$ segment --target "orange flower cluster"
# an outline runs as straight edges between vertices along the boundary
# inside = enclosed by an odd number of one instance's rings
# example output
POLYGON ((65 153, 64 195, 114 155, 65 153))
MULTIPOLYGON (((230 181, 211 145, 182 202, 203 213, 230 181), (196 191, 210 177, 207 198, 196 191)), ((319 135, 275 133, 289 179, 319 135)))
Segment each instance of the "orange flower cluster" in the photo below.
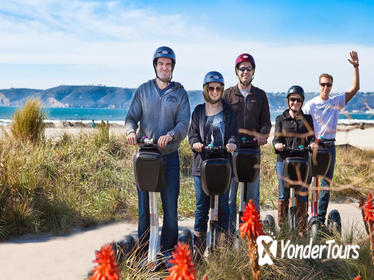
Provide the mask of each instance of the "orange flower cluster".
POLYGON ((259 235, 263 235, 264 233, 261 219, 257 209, 252 199, 251 199, 246 206, 242 218, 241 218, 243 223, 241 224, 240 229, 240 235, 242 238, 246 235, 247 239, 255 241, 259 235))
POLYGON ((94 267, 93 271, 93 275, 88 279, 93 280, 118 280, 119 278, 119 269, 116 261, 114 252, 112 246, 113 245, 103 245, 99 251, 96 251, 96 258, 93 262, 97 263, 98 265, 94 267))
POLYGON ((374 208, 372 198, 372 196, 370 192, 368 196, 367 202, 364 209, 364 220, 366 223, 368 230, 369 234, 370 250, 371 250, 372 262, 374 264, 374 218, 374 208))
POLYGON ((189 245, 178 242, 174 252, 171 253, 173 257, 170 261, 170 263, 174 264, 169 270, 170 274, 165 280, 196 280, 196 271, 192 259, 190 252, 189 245))
POLYGON ((364 209, 364 221, 368 222, 366 223, 374 222, 374 208, 373 204, 372 197, 371 193, 369 193, 367 202, 364 209))

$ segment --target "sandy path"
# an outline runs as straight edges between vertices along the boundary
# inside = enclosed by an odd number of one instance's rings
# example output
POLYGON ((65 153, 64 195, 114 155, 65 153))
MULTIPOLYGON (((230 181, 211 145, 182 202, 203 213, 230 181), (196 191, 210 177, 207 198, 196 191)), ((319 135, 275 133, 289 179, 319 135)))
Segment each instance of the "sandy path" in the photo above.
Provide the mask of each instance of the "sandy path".
MULTIPOLYGON (((73 280, 84 279, 88 272, 95 265, 91 262, 95 257, 94 252, 104 244, 116 240, 120 240, 123 235, 130 234, 136 234, 136 224, 122 222, 114 224, 98 227, 83 231, 77 231, 67 236, 57 237, 50 235, 44 235, 35 237, 26 236, 14 239, 0 244, 0 279, 15 280, 33 279, 42 280, 73 280)), ((330 205, 329 209, 338 209, 341 215, 343 224, 343 235, 349 232, 353 226, 356 231, 363 232, 364 228, 358 203, 340 204, 335 203, 330 205)), ((193 228, 193 219, 187 219, 179 223, 180 228, 193 228)), ((271 211, 264 211, 260 214, 263 218, 266 214, 273 214, 276 218, 276 210, 271 211)))

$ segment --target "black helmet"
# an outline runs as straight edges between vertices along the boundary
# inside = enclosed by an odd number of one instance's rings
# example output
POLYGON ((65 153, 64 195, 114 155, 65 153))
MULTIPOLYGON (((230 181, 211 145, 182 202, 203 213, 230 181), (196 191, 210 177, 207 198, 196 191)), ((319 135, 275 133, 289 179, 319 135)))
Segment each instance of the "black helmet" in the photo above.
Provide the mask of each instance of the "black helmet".
POLYGON ((305 98, 304 93, 304 91, 302 87, 297 85, 295 85, 291 86, 288 90, 287 95, 287 99, 288 99, 290 95, 295 94, 297 94, 301 96, 304 102, 305 98))

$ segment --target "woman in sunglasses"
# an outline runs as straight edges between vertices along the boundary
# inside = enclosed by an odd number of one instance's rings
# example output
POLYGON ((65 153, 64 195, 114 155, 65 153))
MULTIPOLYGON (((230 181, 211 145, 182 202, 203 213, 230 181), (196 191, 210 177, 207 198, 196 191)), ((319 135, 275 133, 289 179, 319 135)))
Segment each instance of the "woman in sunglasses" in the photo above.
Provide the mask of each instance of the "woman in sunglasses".
MULTIPOLYGON (((226 156, 231 160, 231 152, 235 151, 237 147, 238 130, 235 115, 230 105, 225 102, 222 98, 224 87, 224 77, 218 72, 212 71, 205 74, 203 85, 203 96, 206 103, 197 105, 192 114, 192 118, 188 134, 188 140, 193 152, 193 160, 192 173, 194 181, 196 196, 196 205, 194 231, 195 259, 199 260, 204 252, 206 245, 207 228, 210 199, 203 191, 201 185, 200 170, 200 166, 204 159, 203 147, 212 144, 215 146, 225 146, 227 150, 226 156)), ((225 238, 225 233, 228 229, 229 210, 228 205, 228 191, 223 195, 219 196, 219 201, 218 205, 219 217, 218 223, 221 232, 218 241, 224 242, 225 238)))
MULTIPOLYGON (((304 92, 303 88, 297 85, 295 85, 290 87, 287 93, 287 102, 288 108, 281 115, 277 116, 276 121, 273 143, 273 145, 277 154, 276 171, 278 177, 279 189, 278 212, 278 223, 281 229, 285 224, 287 226, 290 193, 290 189, 284 187, 284 183, 282 179, 283 175, 283 161, 286 156, 283 152, 286 147, 289 148, 296 149, 301 145, 306 148, 309 144, 313 148, 318 145, 313 143, 315 139, 314 132, 312 116, 303 113, 301 109, 304 101, 304 92)), ((296 216, 299 235, 303 235, 305 231, 307 223, 307 213, 308 191, 307 187, 303 187, 296 193, 297 205, 297 211, 296 216)), ((311 182, 308 179, 308 184, 311 182)))

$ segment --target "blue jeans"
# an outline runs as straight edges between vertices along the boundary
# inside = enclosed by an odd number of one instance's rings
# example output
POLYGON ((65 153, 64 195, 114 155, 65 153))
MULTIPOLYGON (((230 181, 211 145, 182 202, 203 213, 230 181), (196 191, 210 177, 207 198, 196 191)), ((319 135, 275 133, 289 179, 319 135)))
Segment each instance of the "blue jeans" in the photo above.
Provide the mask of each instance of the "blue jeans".
MULTIPOLYGON (((229 191, 229 223, 230 231, 233 235, 234 234, 236 230, 237 205, 237 200, 238 182, 233 178, 232 178, 229 191)), ((259 190, 260 186, 260 169, 258 169, 258 176, 255 182, 249 183, 244 183, 246 184, 247 192, 247 196, 246 201, 249 201, 249 199, 253 199, 254 202, 259 212, 260 210, 260 194, 259 190)), ((259 154, 260 153, 260 149, 258 149, 259 154)))
MULTIPOLYGON (((283 175, 283 162, 276 161, 276 171, 278 180, 279 188, 279 194, 278 199, 283 201, 288 200, 289 200, 290 196, 290 188, 285 188, 284 185, 284 180, 282 179, 283 175)), ((308 189, 307 187, 304 187, 300 188, 301 193, 302 191, 306 195, 302 195, 296 194, 297 201, 303 202, 307 202, 308 200, 308 189)), ((312 178, 308 178, 307 182, 308 186, 310 183, 310 179, 312 178)))
MULTIPOLYGON (((180 169, 178 151, 176 151, 163 157, 165 170, 165 185, 161 193, 161 198, 164 215, 163 216, 163 223, 161 235, 161 240, 160 244, 162 252, 167 252, 172 250, 177 243, 178 239, 178 228, 177 205, 180 187, 180 175, 179 173, 180 169)), ((149 195, 147 191, 141 191, 138 187, 138 205, 139 209, 138 226, 138 234, 140 246, 144 254, 148 249, 150 224, 149 205, 149 195)), ((147 177, 147 174, 143 175, 147 177)))
MULTIPOLYGON (((330 194, 330 190, 321 190, 319 199, 318 204, 318 214, 319 220, 323 223, 324 223, 326 215, 329 202, 330 194)), ((336 156, 336 151, 335 144, 333 144, 327 147, 327 148, 331 154, 331 162, 327 173, 325 177, 328 178, 328 180, 322 179, 321 180, 321 187, 326 187, 330 186, 330 182, 328 181, 330 180, 331 181, 333 177, 335 164, 336 156)))
MULTIPOLYGON (((201 186, 201 176, 194 176, 194 182, 196 197, 196 203, 195 218, 194 231, 199 232, 207 232, 207 225, 209 217, 208 217, 210 205, 210 197, 205 194, 201 186)), ((224 194, 219 196, 218 209, 218 225, 220 231, 228 231, 229 211, 228 202, 228 198, 229 190, 224 194)))

